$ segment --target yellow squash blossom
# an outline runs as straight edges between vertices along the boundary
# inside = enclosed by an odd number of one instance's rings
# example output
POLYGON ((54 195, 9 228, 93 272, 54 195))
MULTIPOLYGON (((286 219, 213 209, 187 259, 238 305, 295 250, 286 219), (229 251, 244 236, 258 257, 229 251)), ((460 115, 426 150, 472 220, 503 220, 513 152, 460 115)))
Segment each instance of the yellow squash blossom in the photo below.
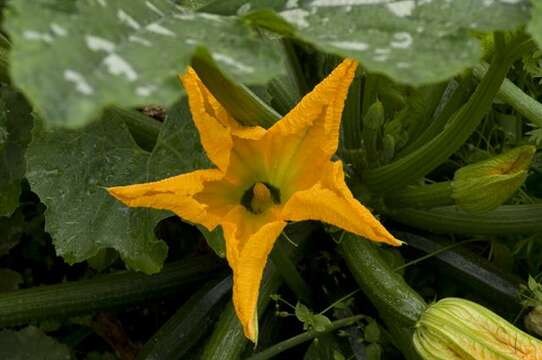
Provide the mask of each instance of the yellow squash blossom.
POLYGON ((202 225, 211 231, 220 225, 224 232, 227 260, 233 271, 233 302, 246 336, 256 343, 258 333, 257 302, 262 274, 269 254, 277 238, 289 221, 318 220, 332 224, 375 241, 396 245, 401 244, 353 196, 345 183, 342 162, 330 160, 338 146, 340 121, 345 99, 357 65, 354 60, 344 60, 334 71, 299 102, 292 110, 269 129, 257 126, 245 127, 232 118, 203 84, 192 68, 180 78, 188 95, 190 109, 203 146, 210 160, 216 165, 215 169, 200 170, 149 183, 114 187, 107 189, 114 197, 131 207, 147 207, 170 210, 186 221, 202 225))

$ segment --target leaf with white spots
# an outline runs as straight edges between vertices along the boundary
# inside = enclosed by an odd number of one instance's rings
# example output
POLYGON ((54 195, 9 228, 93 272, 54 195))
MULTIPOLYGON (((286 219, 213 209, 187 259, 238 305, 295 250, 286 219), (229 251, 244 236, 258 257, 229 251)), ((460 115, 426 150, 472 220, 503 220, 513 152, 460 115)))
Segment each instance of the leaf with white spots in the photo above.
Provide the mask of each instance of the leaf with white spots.
POLYGON ((436 82, 452 77, 466 68, 478 64, 481 54, 479 42, 471 35, 472 31, 489 31, 513 29, 527 22, 529 15, 528 0, 352 0, 300 0, 297 7, 287 6, 278 14, 297 29, 293 35, 325 51, 343 56, 356 58, 371 72, 383 73, 400 82, 416 85, 436 82))
POLYGON ((222 70, 237 81, 249 83, 263 83, 280 72, 280 63, 273 51, 260 40, 259 35, 238 17, 194 12, 176 5, 174 0, 87 0, 57 2, 52 0, 12 0, 9 6, 5 26, 13 42, 10 66, 12 80, 28 97, 43 118, 47 126, 80 127, 99 117, 104 107, 111 104, 127 107, 155 104, 171 105, 183 92, 176 75, 184 72, 194 52, 200 48, 206 49, 222 70))
POLYGON ((538 47, 542 49, 542 2, 538 1, 532 1, 533 7, 531 20, 527 28, 530 33, 538 45, 538 47))
POLYGON ((182 117, 167 117, 152 153, 144 151, 136 145, 118 114, 107 111, 101 120, 82 129, 71 130, 35 128, 27 154, 27 177, 33 190, 47 207, 45 214, 46 229, 51 235, 57 252, 68 263, 81 262, 97 254, 101 249, 112 248, 119 252, 128 267, 148 273, 159 272, 167 253, 167 245, 155 237, 154 228, 158 221, 171 214, 167 212, 141 208, 129 208, 107 194, 104 187, 137 183, 161 179, 208 165, 196 131, 185 105, 176 107, 173 111, 183 113, 182 117))

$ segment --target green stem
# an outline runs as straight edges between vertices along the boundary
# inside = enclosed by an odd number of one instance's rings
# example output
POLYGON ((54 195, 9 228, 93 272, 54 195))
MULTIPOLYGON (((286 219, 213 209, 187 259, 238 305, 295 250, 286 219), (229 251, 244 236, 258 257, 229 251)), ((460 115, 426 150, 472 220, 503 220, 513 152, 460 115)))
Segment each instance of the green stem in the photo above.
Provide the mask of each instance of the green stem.
POLYGON ((379 163, 379 146, 382 142, 382 127, 385 121, 385 114, 383 104, 378 100, 369 106, 369 108, 363 117, 363 130, 362 134, 363 144, 363 148, 366 152, 366 158, 369 167, 376 167, 379 163))
MULTIPOLYGON (((396 190, 419 179, 441 164, 460 148, 475 130, 491 106, 493 100, 511 64, 511 59, 496 55, 486 74, 467 103, 457 112, 453 115, 448 125, 438 136, 415 151, 387 165, 374 169, 368 170, 364 175, 364 180, 371 190, 381 192, 396 190)), ((516 51, 512 47, 509 51, 516 51)))
POLYGON ((411 340, 412 333, 415 324, 421 315, 425 311, 426 305, 424 301, 404 280, 399 274, 394 271, 382 257, 378 248, 368 240, 348 233, 343 238, 340 244, 340 249, 355 280, 377 310, 393 337, 396 345, 407 359, 418 359, 411 340))
POLYGON ((302 67, 296 52, 294 46, 293 40, 284 37, 281 41, 287 60, 288 74, 293 75, 297 86, 297 91, 300 97, 309 92, 309 87, 302 67))
POLYGON ((366 114, 369 108, 377 99, 378 75, 366 73, 365 76, 363 87, 362 101, 361 114, 363 116, 366 114))
POLYGON ((137 359, 146 360, 153 360, 177 358, 182 358, 199 340, 213 325, 216 319, 215 313, 227 293, 231 291, 232 282, 230 276, 219 282, 213 281, 207 284, 190 297, 177 311, 147 342, 144 347, 138 354, 137 359))
POLYGON ((361 80, 360 76, 356 76, 353 81, 349 89, 348 97, 347 97, 342 117, 343 119, 342 123, 343 131, 343 144, 346 149, 358 149, 361 145, 361 80))
MULTIPOLYGON (((502 84, 498 92, 497 97, 504 102, 508 104, 531 122, 539 127, 542 127, 542 104, 527 94, 508 79, 505 79, 502 84)), ((488 69, 488 65, 485 62, 474 67, 473 72, 474 76, 479 80, 483 78, 488 69)))
POLYGON ((436 127, 434 116, 439 104, 442 99, 446 89, 447 85, 445 82, 423 87, 417 90, 416 95, 413 96, 411 107, 412 106, 414 110, 409 115, 410 119, 408 120, 412 125, 411 129, 409 129, 409 138, 411 141, 402 152, 406 153, 418 148, 420 144, 424 144, 423 138, 427 138, 427 133, 430 127, 436 127))
POLYGON ((400 207, 423 208, 430 208, 434 207, 454 204, 454 200, 452 197, 452 181, 443 182, 420 186, 409 186, 399 192, 391 194, 385 198, 386 205, 396 208, 400 207))
POLYGON ((327 333, 332 332, 341 328, 349 326, 364 318, 364 315, 357 315, 353 316, 331 322, 331 323, 325 331, 321 331, 311 330, 293 337, 284 341, 278 343, 248 358, 247 360, 264 360, 269 359, 289 349, 327 333))
POLYGON ((531 204, 529 205, 503 205, 492 211, 480 214, 474 214, 463 211, 451 206, 446 207, 434 208, 430 210, 412 209, 401 209, 391 210, 385 214, 394 220, 406 225, 438 233, 470 234, 475 235, 504 235, 525 234, 542 232, 542 204, 531 204))
MULTIPOLYGON (((418 136, 414 136, 412 141, 407 144, 397 155, 397 158, 403 157, 414 151, 430 141, 434 138, 441 132, 452 115, 467 101, 469 96, 472 92, 473 85, 470 77, 466 77, 461 83, 451 96, 449 100, 444 106, 441 111, 433 116, 434 111, 436 111, 436 105, 432 112, 423 112, 426 114, 430 114, 432 116, 427 117, 428 122, 420 121, 423 125, 421 129, 418 129, 418 136)), ((429 99, 428 103, 434 105, 433 101, 437 98, 437 93, 438 95, 439 101, 443 95, 444 90, 440 93, 438 88, 429 99)))
POLYGON ((271 260, 282 277, 283 280, 296 295, 301 302, 312 307, 313 301, 313 297, 311 288, 306 283, 299 273, 293 260, 288 254, 285 243, 279 238, 274 247, 270 255, 271 260))
POLYGON ((0 294, 0 327, 13 326, 43 319, 62 318, 93 312, 98 310, 122 307, 174 293, 184 286, 211 277, 213 271, 222 266, 215 257, 207 256, 189 258, 175 263, 166 265, 160 273, 153 275, 149 275, 133 272, 123 272, 100 276, 93 279, 38 287, 0 294))
POLYGON ((288 83, 288 79, 281 79, 277 78, 271 80, 268 85, 267 90, 269 94, 272 98, 272 104, 275 109, 281 114, 286 114, 295 104, 297 99, 290 86, 288 83))
POLYGON ((119 119, 125 122, 129 129, 135 141, 144 149, 151 152, 154 147, 161 128, 161 123, 154 119, 145 115, 138 111, 124 109, 116 106, 112 106, 107 109, 104 117, 106 118, 110 117, 119 119))
POLYGON ((205 54, 199 53, 192 58, 192 65, 205 85, 228 112, 231 116, 241 123, 248 126, 254 126, 258 125, 267 128, 274 124, 282 116, 266 104, 257 96, 244 85, 235 83, 226 77, 213 63, 212 59, 205 54))
POLYGON ((273 99, 272 104, 281 114, 286 114, 293 108, 306 91, 307 85, 301 68, 291 41, 287 39, 282 39, 277 45, 277 51, 282 55, 286 70, 286 74, 273 79, 269 83, 267 90, 273 99))

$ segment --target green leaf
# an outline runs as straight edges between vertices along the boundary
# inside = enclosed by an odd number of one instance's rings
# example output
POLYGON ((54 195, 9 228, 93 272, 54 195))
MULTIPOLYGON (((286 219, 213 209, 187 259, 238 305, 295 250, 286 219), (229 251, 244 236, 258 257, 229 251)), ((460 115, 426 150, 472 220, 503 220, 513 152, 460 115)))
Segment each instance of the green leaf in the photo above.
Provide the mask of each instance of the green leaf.
POLYGON ((199 10, 211 13, 225 15, 243 14, 250 11, 263 8, 279 10, 284 7, 288 0, 260 0, 256 1, 238 0, 230 0, 226 1, 222 0, 213 0, 204 6, 199 10))
POLYGON ((0 87, 0 134, 2 132, 3 144, 0 148, 0 216, 9 216, 19 204, 19 196, 21 191, 20 182, 25 173, 25 150, 31 138, 32 120, 31 109, 22 95, 6 87, 0 87))
POLYGON ((540 48, 542 48, 542 3, 539 1, 531 0, 532 7, 531 14, 531 19, 527 27, 528 32, 529 32, 540 48))
POLYGON ((72 358, 70 351, 67 346, 59 343, 54 339, 46 335, 39 329, 33 326, 30 326, 20 331, 6 330, 0 331, 0 358, 12 360, 25 360, 29 359, 38 360, 68 360, 72 358))
POLYGON ((306 306, 299 302, 296 304, 295 311, 295 315, 297 319, 305 324, 308 323, 313 315, 312 311, 306 306))
POLYGON ((218 227, 212 231, 208 231, 204 226, 198 226, 198 228, 206 239, 207 243, 219 257, 224 258, 226 257, 225 242, 222 227, 218 227))
MULTIPOLYGON (((158 221, 168 216, 167 212, 144 208, 128 208, 107 194, 104 187, 145 182, 160 179, 199 168, 206 162, 192 121, 187 116, 183 119, 171 117, 166 118, 153 153, 145 152, 136 145, 123 122, 117 117, 103 120, 81 130, 64 130, 48 131, 41 128, 34 131, 34 138, 28 150, 28 171, 27 176, 32 188, 46 205, 46 228, 51 234, 58 254, 71 264, 91 258, 104 248, 112 248, 118 251, 128 267, 150 273, 159 272, 168 249, 165 243, 155 238, 154 228, 158 221)), ((186 114, 186 103, 183 107, 186 114)), ((182 106, 178 111, 182 113, 182 106)))
POLYGON ((312 327, 314 330, 322 332, 328 329, 331 325, 331 320, 327 317, 324 315, 320 314, 316 314, 312 316, 312 327))
POLYGON ((295 306, 295 316, 299 321, 303 322, 303 326, 305 330, 309 329, 318 331, 322 332, 328 329, 331 325, 331 321, 325 315, 319 314, 315 314, 306 306, 299 302, 295 306))
POLYGON ((295 36, 327 52, 357 59, 371 72, 383 73, 400 82, 416 85, 437 82, 452 77, 466 68, 478 64, 481 53, 479 43, 471 35, 471 31, 488 31, 513 29, 525 23, 529 16, 528 0, 508 1, 455 0, 451 1, 443 0, 423 1, 405 0, 401 1, 319 0, 303 1, 302 6, 283 9, 280 15, 297 28, 295 36))
POLYGON ((279 71, 280 62, 271 49, 259 40, 259 35, 245 22, 236 17, 193 12, 177 5, 171 0, 132 1, 128 0, 80 0, 67 7, 59 7, 57 2, 50 0, 31 1, 15 0, 10 3, 10 11, 5 24, 13 43, 11 55, 11 75, 15 84, 25 92, 49 125, 77 128, 98 117, 103 106, 114 104, 127 107, 156 103, 169 105, 179 98, 181 91, 176 74, 183 73, 196 49, 207 50, 226 73, 241 82, 258 83, 265 82, 279 71))

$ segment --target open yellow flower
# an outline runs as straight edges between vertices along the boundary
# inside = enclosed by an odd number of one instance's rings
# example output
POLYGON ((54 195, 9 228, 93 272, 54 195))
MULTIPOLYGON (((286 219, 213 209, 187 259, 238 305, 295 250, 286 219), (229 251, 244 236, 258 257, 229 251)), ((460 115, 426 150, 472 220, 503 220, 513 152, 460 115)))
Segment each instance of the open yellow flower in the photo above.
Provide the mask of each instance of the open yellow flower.
POLYGON ((188 94, 190 108, 204 148, 210 160, 216 165, 216 169, 200 170, 149 183, 108 188, 111 194, 129 207, 147 207, 170 210, 187 221, 203 225, 211 231, 218 225, 222 226, 226 243, 227 260, 233 271, 233 302, 246 336, 256 343, 258 333, 257 302, 262 274, 269 254, 275 241, 289 221, 318 220, 332 224, 375 241, 396 245, 401 244, 353 196, 346 185, 341 161, 330 161, 338 146, 340 121, 345 99, 357 65, 354 60, 344 60, 334 71, 299 102, 292 110, 269 129, 242 126, 227 113, 200 80, 194 70, 190 69, 180 78, 188 94))

